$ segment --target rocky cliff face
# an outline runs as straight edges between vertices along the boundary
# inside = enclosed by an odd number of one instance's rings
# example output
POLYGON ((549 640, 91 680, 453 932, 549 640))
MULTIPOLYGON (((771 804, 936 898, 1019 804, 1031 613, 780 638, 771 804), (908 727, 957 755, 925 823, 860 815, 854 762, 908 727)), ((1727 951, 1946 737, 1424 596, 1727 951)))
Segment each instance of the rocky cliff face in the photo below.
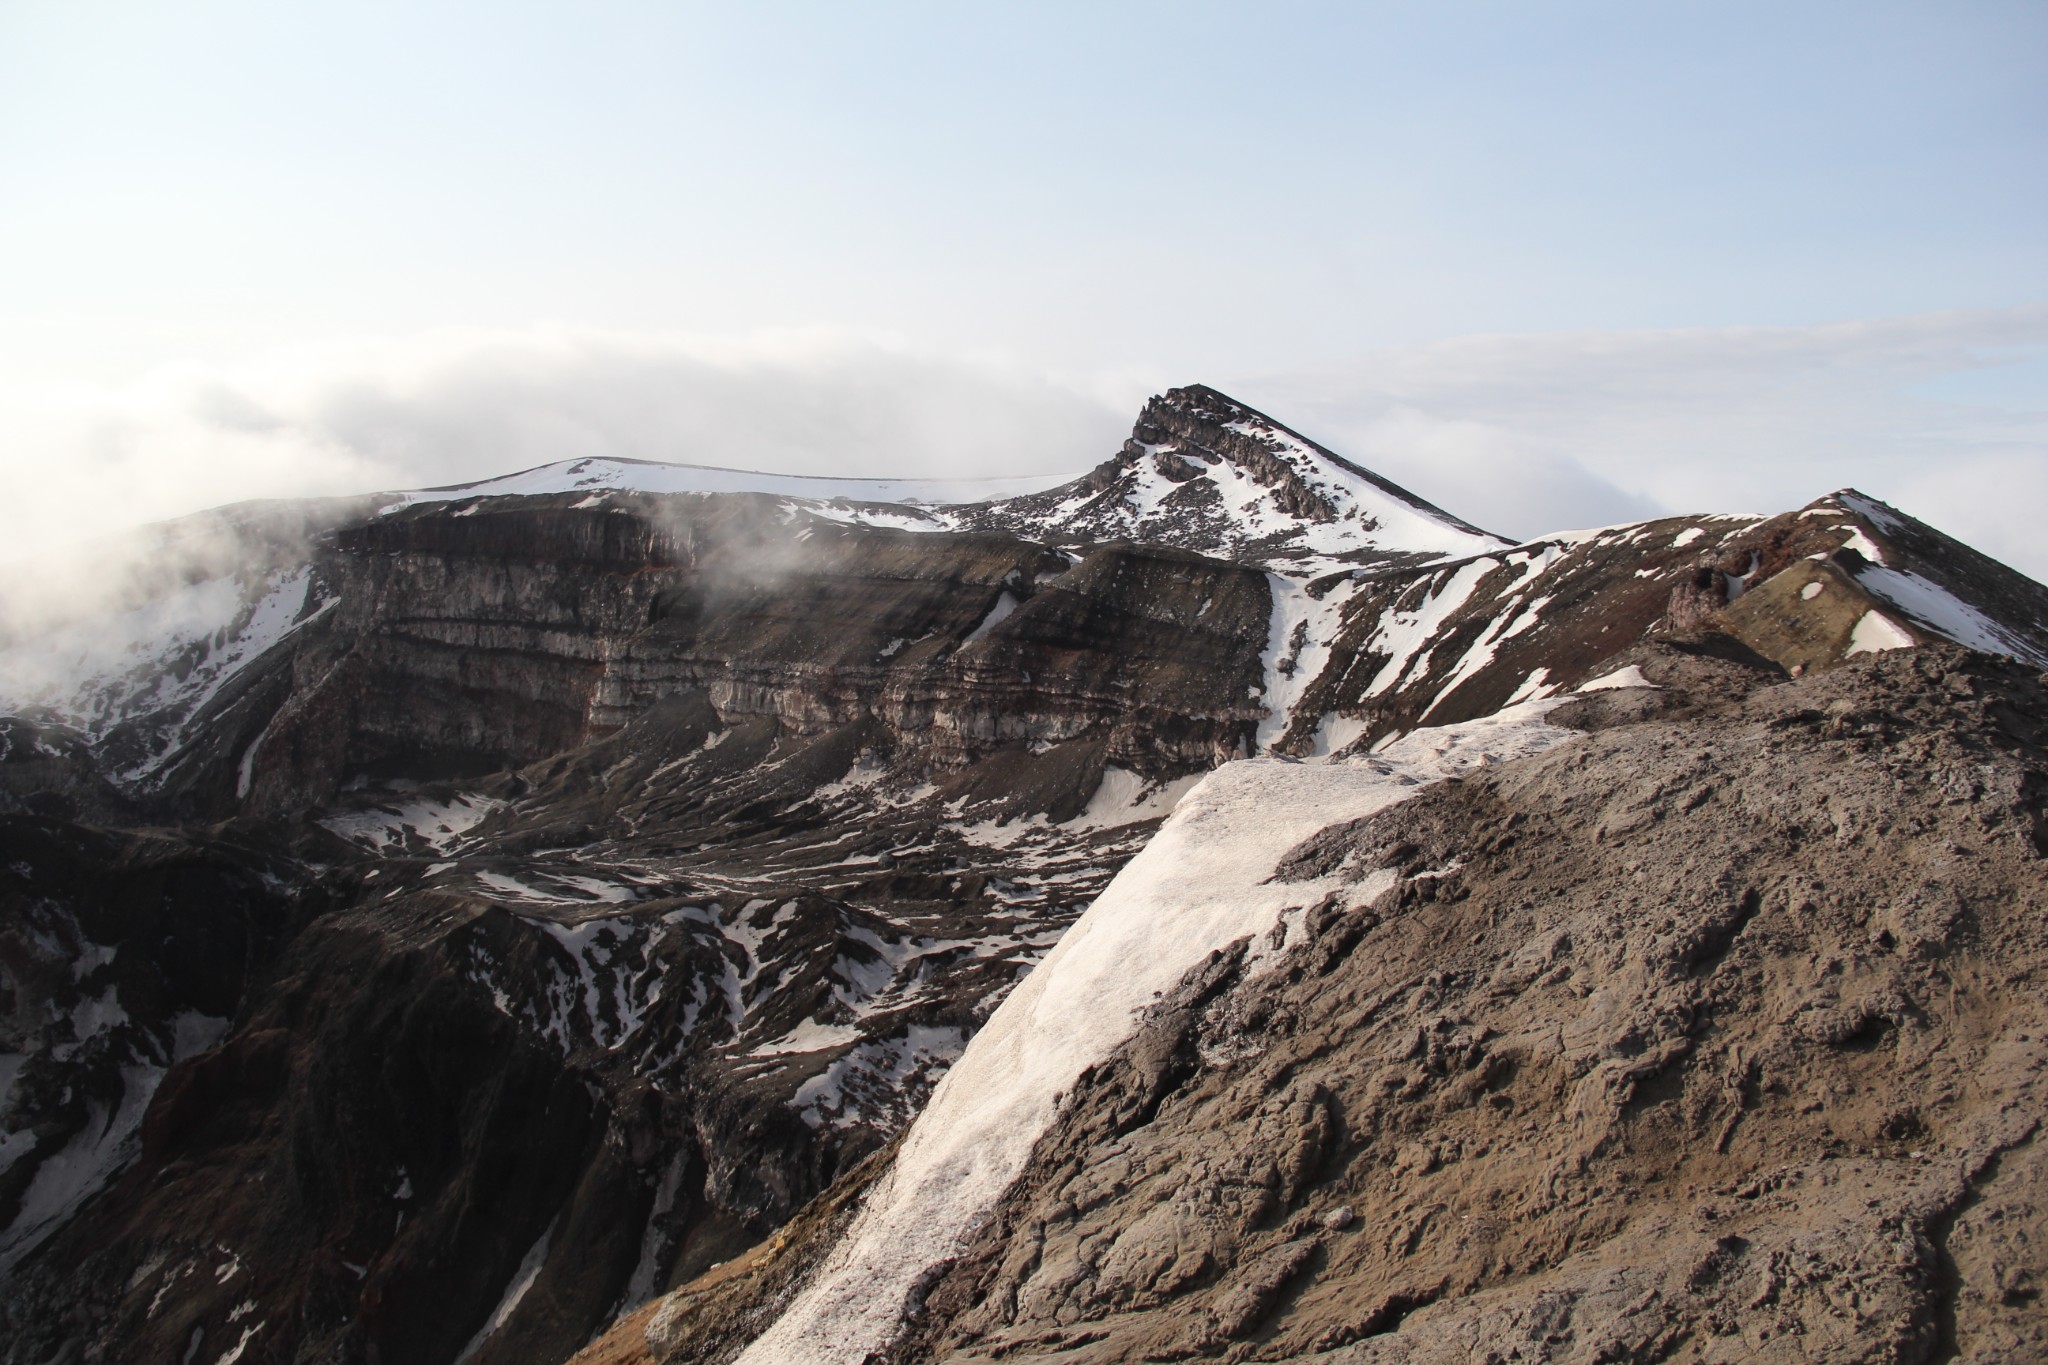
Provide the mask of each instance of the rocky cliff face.
MULTIPOLYGON (((1620 664, 1645 637, 1678 638, 1692 653, 1641 657, 1666 690, 1573 709, 1656 710, 1668 744, 1759 688, 1834 687, 1839 665, 1941 639, 2048 662, 2048 592, 1883 505, 1848 493, 1780 518, 1684 518, 1506 546, 1209 389, 1155 398, 1122 452, 1078 482, 978 503, 903 501, 934 489, 745 477, 722 471, 584 461, 466 488, 212 518, 171 575, 69 625, 28 631, 0 656, 0 886, 0 1217, 8 1359, 561 1360, 634 1309, 631 1350, 728 1357, 775 1314, 956 1058, 1204 773, 1241 755, 1361 755, 1402 734, 1555 700, 1620 664)), ((1266 1250, 1264 1213, 1130 1303, 1077 1288, 1050 1315, 1178 1311, 1266 1250)), ((1000 1284, 970 1250, 976 1289, 943 1289, 908 1350, 971 1351, 1053 1330, 1029 1315, 969 1320, 944 1305, 1000 1284)), ((1225 998, 1275 988, 1269 952, 1260 969, 1219 957, 1199 1009, 1225 998)), ((1198 1348, 1135 1325, 1102 1350, 1240 1350, 1228 1330, 1198 1348)), ((1288 1220, 1324 1177, 1283 1180, 1288 1220)), ((1036 1163, 1010 1204, 1052 1189, 1036 1163)), ((1224 1066, 1204 1083, 1232 1093, 1248 1070, 1224 1066)), ((1056 1131, 1096 1131, 1077 1099, 1056 1131)), ((1611 874, 1565 858, 1551 879, 1611 874)))
POLYGON ((1269 603, 1261 574, 1165 548, 1109 545, 1070 557, 1012 536, 947 532, 919 534, 796 516, 770 500, 735 495, 717 500, 622 497, 600 507, 580 508, 565 496, 413 507, 343 529, 310 566, 311 590, 330 605, 270 661, 289 698, 261 723, 225 710, 210 718, 215 762, 185 778, 179 793, 200 807, 272 814, 322 805, 348 780, 462 778, 516 767, 613 732, 666 697, 701 693, 727 724, 762 718, 792 736, 869 722, 885 745, 949 772, 1008 746, 1084 742, 1149 778, 1202 769, 1244 747, 1258 718, 1269 603))
MULTIPOLYGON (((233 1032, 159 1092, 149 1124, 135 1126, 162 1068, 131 1082, 123 1126, 91 1136, 124 1183, 83 1216, 18 1224, 23 1360, 82 1330, 70 1307, 89 1302, 97 1340, 170 1353, 198 1341, 230 1349, 248 1326, 343 1359, 450 1360, 477 1338, 474 1359, 564 1357, 616 1312, 754 1242, 905 1122, 979 1021, 1134 849, 1157 816, 1146 789, 1239 750, 1252 723, 1268 605, 1261 575, 1172 550, 1109 546, 1076 562, 1023 542, 967 533, 923 538, 830 523, 796 527, 773 563, 747 563, 778 510, 742 500, 693 506, 694 518, 514 505, 404 514, 343 530, 313 569, 328 606, 255 664, 241 698, 284 692, 268 717, 239 702, 206 717, 187 751, 215 756, 175 801, 240 803, 237 839, 287 852, 337 912, 309 923, 215 1020, 233 1032)), ((20 1092, 14 1122, 41 1135, 15 1174, 40 1189, 88 1144, 20 1092)), ((10 894, 32 916, 55 881, 27 859, 10 894)), ((111 1069, 176 1061, 106 1033, 111 1069)), ((41 1066, 76 1060, 31 1030, 21 1045, 41 1066)), ((158 1003, 120 992, 118 1006, 169 1029, 158 1003)), ((81 952, 124 952, 122 940, 83 935, 81 952)))

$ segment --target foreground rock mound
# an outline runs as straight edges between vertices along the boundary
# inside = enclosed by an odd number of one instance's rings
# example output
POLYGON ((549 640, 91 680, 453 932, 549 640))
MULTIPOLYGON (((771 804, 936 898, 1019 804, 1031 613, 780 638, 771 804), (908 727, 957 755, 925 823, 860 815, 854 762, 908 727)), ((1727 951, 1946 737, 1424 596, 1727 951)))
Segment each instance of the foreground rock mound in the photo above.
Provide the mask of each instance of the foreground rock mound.
POLYGON ((1280 877, 1397 871, 1391 890, 1313 905, 1307 939, 1247 971, 1241 950, 1197 973, 1115 1057, 1083 1077, 1032 1162, 969 1247, 929 1287, 923 1313, 892 1359, 1518 1361, 2042 1359, 2048 1342, 2039 1296, 2048 1277, 2048 1165, 2037 1137, 2048 1110, 2044 804, 2048 804, 2048 690, 2035 670, 1952 649, 1895 654, 1792 684, 1712 659, 1659 650, 1638 656, 1643 677, 1664 686, 1596 691, 1551 715, 1592 731, 1583 740, 1452 782, 1294 849, 1280 877))

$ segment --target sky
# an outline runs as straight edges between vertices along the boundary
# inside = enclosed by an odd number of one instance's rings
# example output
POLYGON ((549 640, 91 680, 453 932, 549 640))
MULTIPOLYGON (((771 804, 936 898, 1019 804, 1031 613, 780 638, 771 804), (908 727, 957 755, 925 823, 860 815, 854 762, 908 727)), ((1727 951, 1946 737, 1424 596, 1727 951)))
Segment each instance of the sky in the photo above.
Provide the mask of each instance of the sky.
POLYGON ((827 474, 954 475, 1084 469, 1113 453, 1147 394, 1190 381, 1219 387, 1491 529, 1516 537, 1679 510, 1777 511, 1853 483, 2044 579, 2048 570, 2048 15, 2037 0, 1309 3, 529 3, 0 2, 0 560, 230 500, 438 484, 593 453, 827 474))

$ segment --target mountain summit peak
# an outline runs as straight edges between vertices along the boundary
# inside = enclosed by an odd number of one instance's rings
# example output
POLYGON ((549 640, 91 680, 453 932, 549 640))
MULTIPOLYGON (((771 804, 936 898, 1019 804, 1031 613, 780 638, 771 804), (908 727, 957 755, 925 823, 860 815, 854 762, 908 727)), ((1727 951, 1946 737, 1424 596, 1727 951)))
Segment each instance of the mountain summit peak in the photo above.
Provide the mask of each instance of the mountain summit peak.
POLYGON ((1301 576, 1329 571, 1460 557, 1497 548, 1506 543, 1212 387, 1199 384, 1170 389, 1149 399, 1120 451, 1084 477, 1049 491, 991 505, 985 520, 1051 542, 1123 539, 1162 543, 1301 576))

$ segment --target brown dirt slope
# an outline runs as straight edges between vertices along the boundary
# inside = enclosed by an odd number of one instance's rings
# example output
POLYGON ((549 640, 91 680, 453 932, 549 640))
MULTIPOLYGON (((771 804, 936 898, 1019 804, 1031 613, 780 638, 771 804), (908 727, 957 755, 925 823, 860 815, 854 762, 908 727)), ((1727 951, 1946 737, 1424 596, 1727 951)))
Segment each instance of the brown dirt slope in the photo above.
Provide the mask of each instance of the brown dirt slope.
POLYGON ((1894 652, 1799 681, 1660 647, 1632 655, 1663 688, 1599 693, 1558 713, 1590 733, 1536 758, 1475 774, 1298 848, 1281 871, 1399 869, 1393 890, 1315 906, 1309 939, 1252 974, 1165 1000, 1129 1047, 1082 1078, 1026 1174, 970 1247, 934 1285, 898 1360, 1516 1362, 2040 1360, 2048 1357, 2048 1147, 2048 998, 2048 687, 2036 669, 1947 647, 1894 652))

